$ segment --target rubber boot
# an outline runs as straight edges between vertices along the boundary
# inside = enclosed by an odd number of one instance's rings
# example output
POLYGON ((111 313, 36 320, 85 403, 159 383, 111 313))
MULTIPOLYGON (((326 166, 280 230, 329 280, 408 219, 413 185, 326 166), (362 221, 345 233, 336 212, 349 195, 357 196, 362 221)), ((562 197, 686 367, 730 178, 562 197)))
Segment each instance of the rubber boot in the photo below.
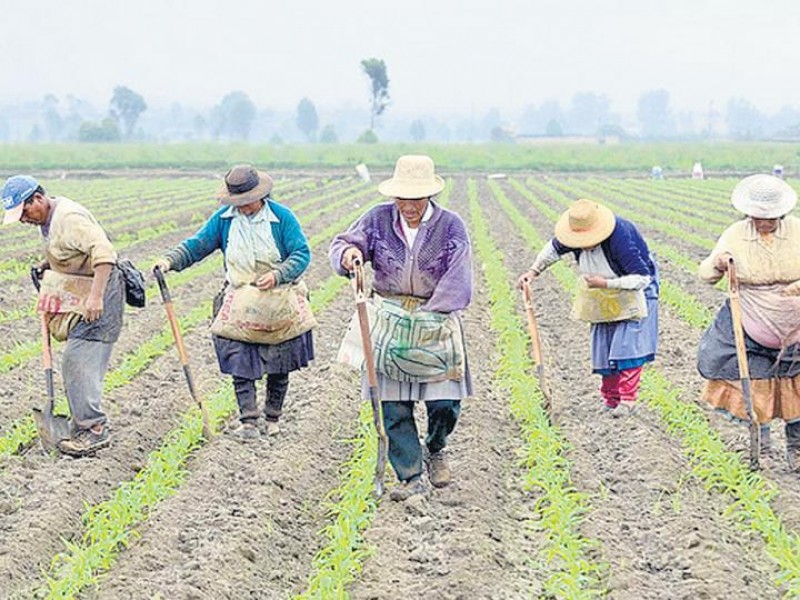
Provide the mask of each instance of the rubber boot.
POLYGON ((797 472, 800 472, 800 422, 795 423, 787 423, 786 426, 787 452, 787 460, 790 470, 797 472))
POLYGON ((771 429, 769 425, 761 425, 760 430, 760 455, 769 455, 771 448, 771 429))

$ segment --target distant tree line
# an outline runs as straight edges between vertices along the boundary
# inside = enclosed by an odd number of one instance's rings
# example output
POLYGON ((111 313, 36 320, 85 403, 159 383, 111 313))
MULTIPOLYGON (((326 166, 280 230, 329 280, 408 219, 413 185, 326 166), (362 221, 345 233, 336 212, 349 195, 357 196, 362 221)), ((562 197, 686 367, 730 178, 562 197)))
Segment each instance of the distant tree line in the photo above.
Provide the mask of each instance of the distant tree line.
POLYGON ((666 89, 648 90, 639 96, 635 115, 623 116, 613 111, 607 95, 589 91, 577 92, 565 108, 556 99, 530 105, 514 118, 492 107, 479 117, 451 115, 445 118, 417 114, 387 118, 385 112, 390 103, 389 82, 386 63, 382 59, 370 58, 361 61, 360 66, 369 83, 367 101, 363 109, 342 109, 324 112, 308 96, 300 99, 294 110, 280 111, 256 106, 245 91, 236 90, 224 95, 218 104, 204 111, 175 104, 169 107, 150 108, 142 95, 123 85, 115 86, 106 110, 100 109, 72 95, 62 100, 49 93, 38 102, 0 108, 0 141, 54 142, 59 141, 103 142, 144 141, 287 142, 299 142, 332 144, 342 141, 374 143, 381 140, 424 142, 488 141, 510 143, 526 138, 571 136, 652 140, 709 139, 765 140, 769 139, 800 140, 800 110, 787 106, 774 115, 766 115, 744 97, 730 98, 722 108, 710 103, 706 112, 677 111, 672 105, 670 94, 666 89))

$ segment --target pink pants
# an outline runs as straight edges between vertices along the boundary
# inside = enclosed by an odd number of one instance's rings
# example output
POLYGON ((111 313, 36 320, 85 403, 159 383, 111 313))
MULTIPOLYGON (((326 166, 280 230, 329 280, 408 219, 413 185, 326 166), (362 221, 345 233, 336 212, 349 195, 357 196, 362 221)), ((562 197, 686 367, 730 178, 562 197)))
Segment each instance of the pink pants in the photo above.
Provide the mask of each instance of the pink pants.
POLYGON ((632 402, 636 400, 640 383, 641 375, 643 367, 636 367, 638 368, 627 369, 614 374, 603 376, 600 391, 606 405, 610 407, 616 407, 620 401, 632 402))

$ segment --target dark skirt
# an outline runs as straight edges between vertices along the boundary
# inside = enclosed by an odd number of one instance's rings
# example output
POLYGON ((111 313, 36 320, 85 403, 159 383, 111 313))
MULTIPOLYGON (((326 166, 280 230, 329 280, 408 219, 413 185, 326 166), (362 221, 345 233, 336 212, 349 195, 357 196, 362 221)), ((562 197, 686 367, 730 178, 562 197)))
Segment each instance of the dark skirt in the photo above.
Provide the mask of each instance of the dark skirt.
POLYGON ((232 340, 213 335, 212 337, 220 368, 223 373, 246 379, 255 380, 261 379, 265 375, 286 373, 306 367, 314 358, 313 337, 311 331, 276 345, 257 344, 232 340))
MULTIPOLYGON (((739 372, 729 299, 721 308, 714 322, 702 336, 698 350, 698 370, 705 379, 734 381, 739 379, 739 372)), ((745 345, 748 361, 750 376, 754 380, 777 378, 793 378, 800 375, 800 344, 790 345, 782 355, 779 349, 768 348, 755 341, 745 331, 745 345)))

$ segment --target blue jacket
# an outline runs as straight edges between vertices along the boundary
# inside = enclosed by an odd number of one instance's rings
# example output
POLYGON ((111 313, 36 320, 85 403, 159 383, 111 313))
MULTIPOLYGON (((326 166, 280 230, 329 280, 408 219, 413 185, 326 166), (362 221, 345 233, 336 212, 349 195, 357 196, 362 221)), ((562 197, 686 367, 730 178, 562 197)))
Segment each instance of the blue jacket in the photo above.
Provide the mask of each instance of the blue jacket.
MULTIPOLYGON (((652 276, 653 297, 657 297, 659 285, 659 278, 657 266, 645 241, 634 224, 623 218, 616 216, 615 228, 610 236, 600 244, 611 268, 618 277, 632 274, 652 276)), ((553 237, 553 245, 559 256, 572 251, 577 261, 582 251, 578 248, 569 248, 553 237)))
MULTIPOLYGON (((311 254, 306 238, 296 217, 290 209, 268 198, 268 205, 278 222, 271 222, 272 234, 281 257, 281 264, 276 267, 278 285, 291 282, 299 278, 306 270, 310 262, 311 254)), ((180 271, 201 260, 219 248, 225 255, 232 218, 222 216, 229 207, 223 206, 215 212, 194 236, 183 241, 174 249, 167 253, 172 270, 180 271)))

